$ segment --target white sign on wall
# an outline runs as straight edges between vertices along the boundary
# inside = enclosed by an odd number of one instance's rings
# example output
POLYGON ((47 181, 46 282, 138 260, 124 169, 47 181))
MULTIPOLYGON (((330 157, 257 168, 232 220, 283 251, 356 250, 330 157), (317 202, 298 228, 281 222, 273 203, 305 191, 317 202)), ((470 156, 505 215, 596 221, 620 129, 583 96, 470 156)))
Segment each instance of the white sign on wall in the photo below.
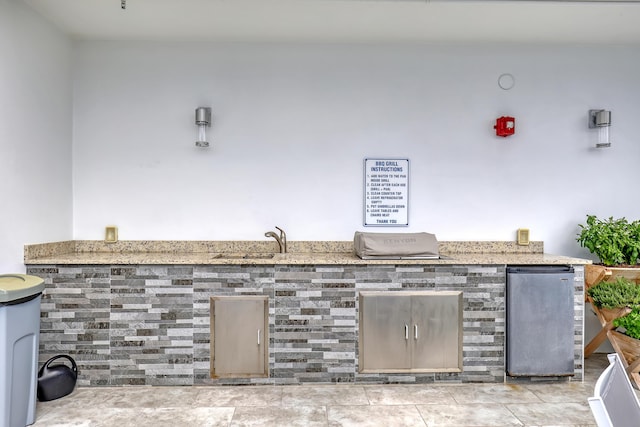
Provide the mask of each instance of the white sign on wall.
POLYGON ((365 184, 364 195, 364 226, 408 226, 408 199, 409 159, 364 159, 364 180, 365 184))

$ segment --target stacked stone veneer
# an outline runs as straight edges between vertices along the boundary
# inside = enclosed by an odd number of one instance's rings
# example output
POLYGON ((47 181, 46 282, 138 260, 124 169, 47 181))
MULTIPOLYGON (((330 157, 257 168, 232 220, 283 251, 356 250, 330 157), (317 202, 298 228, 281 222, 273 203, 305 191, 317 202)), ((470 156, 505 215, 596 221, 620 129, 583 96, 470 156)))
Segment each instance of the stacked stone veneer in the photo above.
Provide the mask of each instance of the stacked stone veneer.
MULTIPOLYGON (((437 381, 504 382, 505 328, 505 266, 481 265, 200 265, 73 266, 51 265, 47 266, 28 266, 27 273, 45 278, 46 289, 43 297, 40 342, 40 363, 57 354, 69 354, 77 360, 80 372, 79 383, 85 385, 293 384, 319 382, 415 383, 437 381), (358 374, 358 292, 366 290, 422 290, 455 290, 463 292, 463 373, 400 374, 358 374), (269 302, 269 378, 260 378, 215 380, 210 378, 210 298, 215 295, 268 295, 269 302)), ((576 266, 575 339, 575 379, 582 379, 583 317, 583 266, 576 266)))

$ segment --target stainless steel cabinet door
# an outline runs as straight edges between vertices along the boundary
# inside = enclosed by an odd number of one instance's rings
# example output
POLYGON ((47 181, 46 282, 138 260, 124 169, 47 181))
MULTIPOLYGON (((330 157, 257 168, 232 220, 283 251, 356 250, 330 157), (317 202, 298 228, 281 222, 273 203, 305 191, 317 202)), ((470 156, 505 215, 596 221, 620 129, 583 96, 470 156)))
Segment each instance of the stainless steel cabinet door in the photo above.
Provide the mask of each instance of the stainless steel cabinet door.
POLYGON ((462 292, 444 291, 393 292, 383 291, 381 292, 360 292, 360 300, 359 373, 427 372, 462 372, 462 292))
POLYGON ((388 292, 384 293, 360 293, 360 356, 359 360, 361 372, 391 372, 409 369, 411 361, 410 357, 411 299, 401 293, 395 292, 388 292))
POLYGON ((413 296, 411 309, 412 317, 412 338, 413 342, 412 363, 412 369, 416 370, 443 371, 449 372, 462 371, 462 315, 461 311, 462 303, 462 292, 435 291, 431 293, 413 296))
POLYGON ((268 338, 267 334, 268 314, 268 297, 256 296, 246 296, 238 297, 233 296, 229 297, 211 297, 211 377, 266 377, 268 373, 268 338))

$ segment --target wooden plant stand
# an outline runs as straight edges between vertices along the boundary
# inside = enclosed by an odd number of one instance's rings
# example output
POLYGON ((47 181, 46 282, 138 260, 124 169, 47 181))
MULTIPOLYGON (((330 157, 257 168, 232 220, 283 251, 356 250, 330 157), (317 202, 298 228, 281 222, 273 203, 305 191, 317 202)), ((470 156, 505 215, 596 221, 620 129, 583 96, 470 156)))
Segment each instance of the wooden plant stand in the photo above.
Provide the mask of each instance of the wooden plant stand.
POLYGON ((613 322, 616 318, 621 317, 629 313, 631 309, 626 307, 614 309, 605 309, 596 307, 586 291, 591 287, 603 281, 611 281, 621 276, 640 284, 640 268, 614 268, 595 265, 585 265, 585 301, 590 303, 602 327, 598 334, 585 346, 584 357, 588 358, 607 338, 620 358, 635 388, 640 389, 640 341, 620 333, 614 330, 613 322))
POLYGON ((626 307, 617 309, 603 309, 595 307, 592 302, 590 296, 587 300, 591 303, 594 311, 602 327, 596 336, 585 346, 584 357, 587 358, 609 337, 608 333, 614 329, 613 322, 616 318, 621 317, 629 313, 631 309, 626 307))
POLYGON ((607 335, 612 346, 620 358, 631 381, 636 389, 640 389, 640 340, 628 336, 614 330, 607 331, 607 335))

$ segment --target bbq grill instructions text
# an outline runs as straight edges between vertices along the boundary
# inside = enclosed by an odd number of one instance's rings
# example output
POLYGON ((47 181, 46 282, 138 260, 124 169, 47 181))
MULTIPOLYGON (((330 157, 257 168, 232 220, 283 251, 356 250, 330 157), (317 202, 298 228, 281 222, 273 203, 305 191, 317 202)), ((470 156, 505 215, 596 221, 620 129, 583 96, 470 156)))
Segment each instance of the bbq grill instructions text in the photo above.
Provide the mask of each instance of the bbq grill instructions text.
POLYGON ((409 159, 364 159, 364 226, 408 226, 408 197, 409 159))

